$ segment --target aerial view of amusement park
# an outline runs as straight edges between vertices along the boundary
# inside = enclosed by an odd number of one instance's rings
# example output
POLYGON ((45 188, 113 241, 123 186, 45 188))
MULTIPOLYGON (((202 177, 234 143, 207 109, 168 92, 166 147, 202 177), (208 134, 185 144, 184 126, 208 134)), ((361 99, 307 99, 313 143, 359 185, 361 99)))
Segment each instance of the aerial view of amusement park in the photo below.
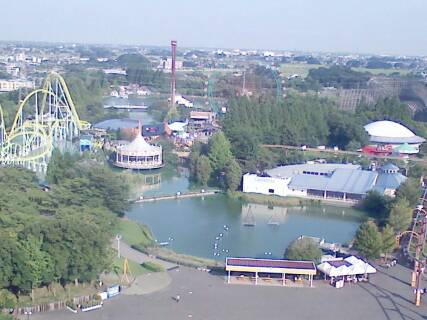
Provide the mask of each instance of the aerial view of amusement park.
POLYGON ((70 0, 67 8, 54 0, 37 0, 31 5, 12 1, 0 5, 5 13, 0 22, 0 249, 0 320, 209 319, 352 319, 427 320, 427 54, 425 14, 427 5, 424 1, 379 0, 360 9, 360 1, 232 1, 219 0, 208 5, 192 0, 183 0, 175 3, 125 0, 113 5, 110 0, 70 0))

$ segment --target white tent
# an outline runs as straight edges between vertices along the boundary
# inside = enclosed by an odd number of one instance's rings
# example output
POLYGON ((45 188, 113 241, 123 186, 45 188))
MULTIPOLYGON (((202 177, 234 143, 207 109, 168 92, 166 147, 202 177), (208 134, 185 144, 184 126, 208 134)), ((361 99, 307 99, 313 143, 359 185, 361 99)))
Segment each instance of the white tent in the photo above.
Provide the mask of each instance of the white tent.
POLYGON ((317 269, 326 275, 330 277, 348 276, 355 275, 367 274, 376 273, 376 269, 368 263, 354 256, 351 256, 344 259, 337 260, 331 261, 326 261, 318 265, 317 269))

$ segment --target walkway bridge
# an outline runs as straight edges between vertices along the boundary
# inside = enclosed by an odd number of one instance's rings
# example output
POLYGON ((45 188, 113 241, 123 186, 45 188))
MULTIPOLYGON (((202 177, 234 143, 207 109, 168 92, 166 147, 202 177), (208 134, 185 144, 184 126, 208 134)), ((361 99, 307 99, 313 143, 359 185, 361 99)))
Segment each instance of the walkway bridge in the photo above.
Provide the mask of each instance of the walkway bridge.
POLYGON ((78 137, 81 130, 85 130, 90 128, 90 123, 80 120, 70 93, 64 80, 58 73, 52 72, 46 78, 41 89, 36 89, 26 96, 19 105, 10 130, 6 130, 2 109, 0 105, 0 165, 22 166, 37 172, 45 172, 54 147, 62 142, 71 141, 74 137, 78 137))
POLYGON ((184 193, 178 192, 174 194, 163 195, 149 196, 140 196, 137 200, 136 198, 135 203, 140 203, 157 201, 166 200, 174 200, 188 198, 200 197, 216 195, 222 192, 219 190, 205 190, 207 191, 195 192, 186 192, 184 193))

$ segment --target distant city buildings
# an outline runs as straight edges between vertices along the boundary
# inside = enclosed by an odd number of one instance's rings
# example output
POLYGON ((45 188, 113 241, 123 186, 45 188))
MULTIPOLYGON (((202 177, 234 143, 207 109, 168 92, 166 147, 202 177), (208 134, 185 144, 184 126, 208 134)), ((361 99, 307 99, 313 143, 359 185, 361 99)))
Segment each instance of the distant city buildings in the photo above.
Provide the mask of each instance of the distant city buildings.
POLYGON ((8 92, 18 90, 22 88, 28 88, 32 89, 36 86, 35 85, 34 81, 18 80, 0 80, 0 92, 8 92))
MULTIPOLYGON (((158 69, 162 69, 162 70, 171 72, 172 68, 172 59, 170 58, 162 58, 158 66, 158 69)), ((177 60, 175 66, 176 69, 182 69, 183 67, 183 61, 177 60)))

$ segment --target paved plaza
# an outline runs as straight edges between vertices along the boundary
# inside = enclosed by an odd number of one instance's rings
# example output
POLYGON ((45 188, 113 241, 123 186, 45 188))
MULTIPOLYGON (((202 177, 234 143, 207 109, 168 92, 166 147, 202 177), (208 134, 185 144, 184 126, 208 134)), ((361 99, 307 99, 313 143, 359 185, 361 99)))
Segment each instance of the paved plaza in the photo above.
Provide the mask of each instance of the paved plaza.
MULTIPOLYGON (((410 270, 400 265, 387 269, 378 266, 378 273, 372 276, 370 283, 356 284, 347 284, 343 289, 336 289, 326 285, 319 285, 315 288, 299 288, 245 285, 227 285, 224 276, 217 276, 187 268, 167 272, 172 280, 169 286, 156 292, 144 295, 122 295, 106 302, 101 310, 85 313, 74 314, 64 311, 33 315, 32 320, 63 320, 74 319, 78 320, 147 319, 159 320, 194 319, 212 320, 223 319, 237 320, 264 319, 343 319, 347 320, 372 319, 385 319, 389 320, 400 319, 416 320, 427 319, 427 297, 423 297, 423 306, 417 308, 413 304, 414 295, 408 284, 410 270), (179 303, 172 299, 176 294, 181 296, 179 303)), ((425 281, 422 286, 427 287, 425 281)))

